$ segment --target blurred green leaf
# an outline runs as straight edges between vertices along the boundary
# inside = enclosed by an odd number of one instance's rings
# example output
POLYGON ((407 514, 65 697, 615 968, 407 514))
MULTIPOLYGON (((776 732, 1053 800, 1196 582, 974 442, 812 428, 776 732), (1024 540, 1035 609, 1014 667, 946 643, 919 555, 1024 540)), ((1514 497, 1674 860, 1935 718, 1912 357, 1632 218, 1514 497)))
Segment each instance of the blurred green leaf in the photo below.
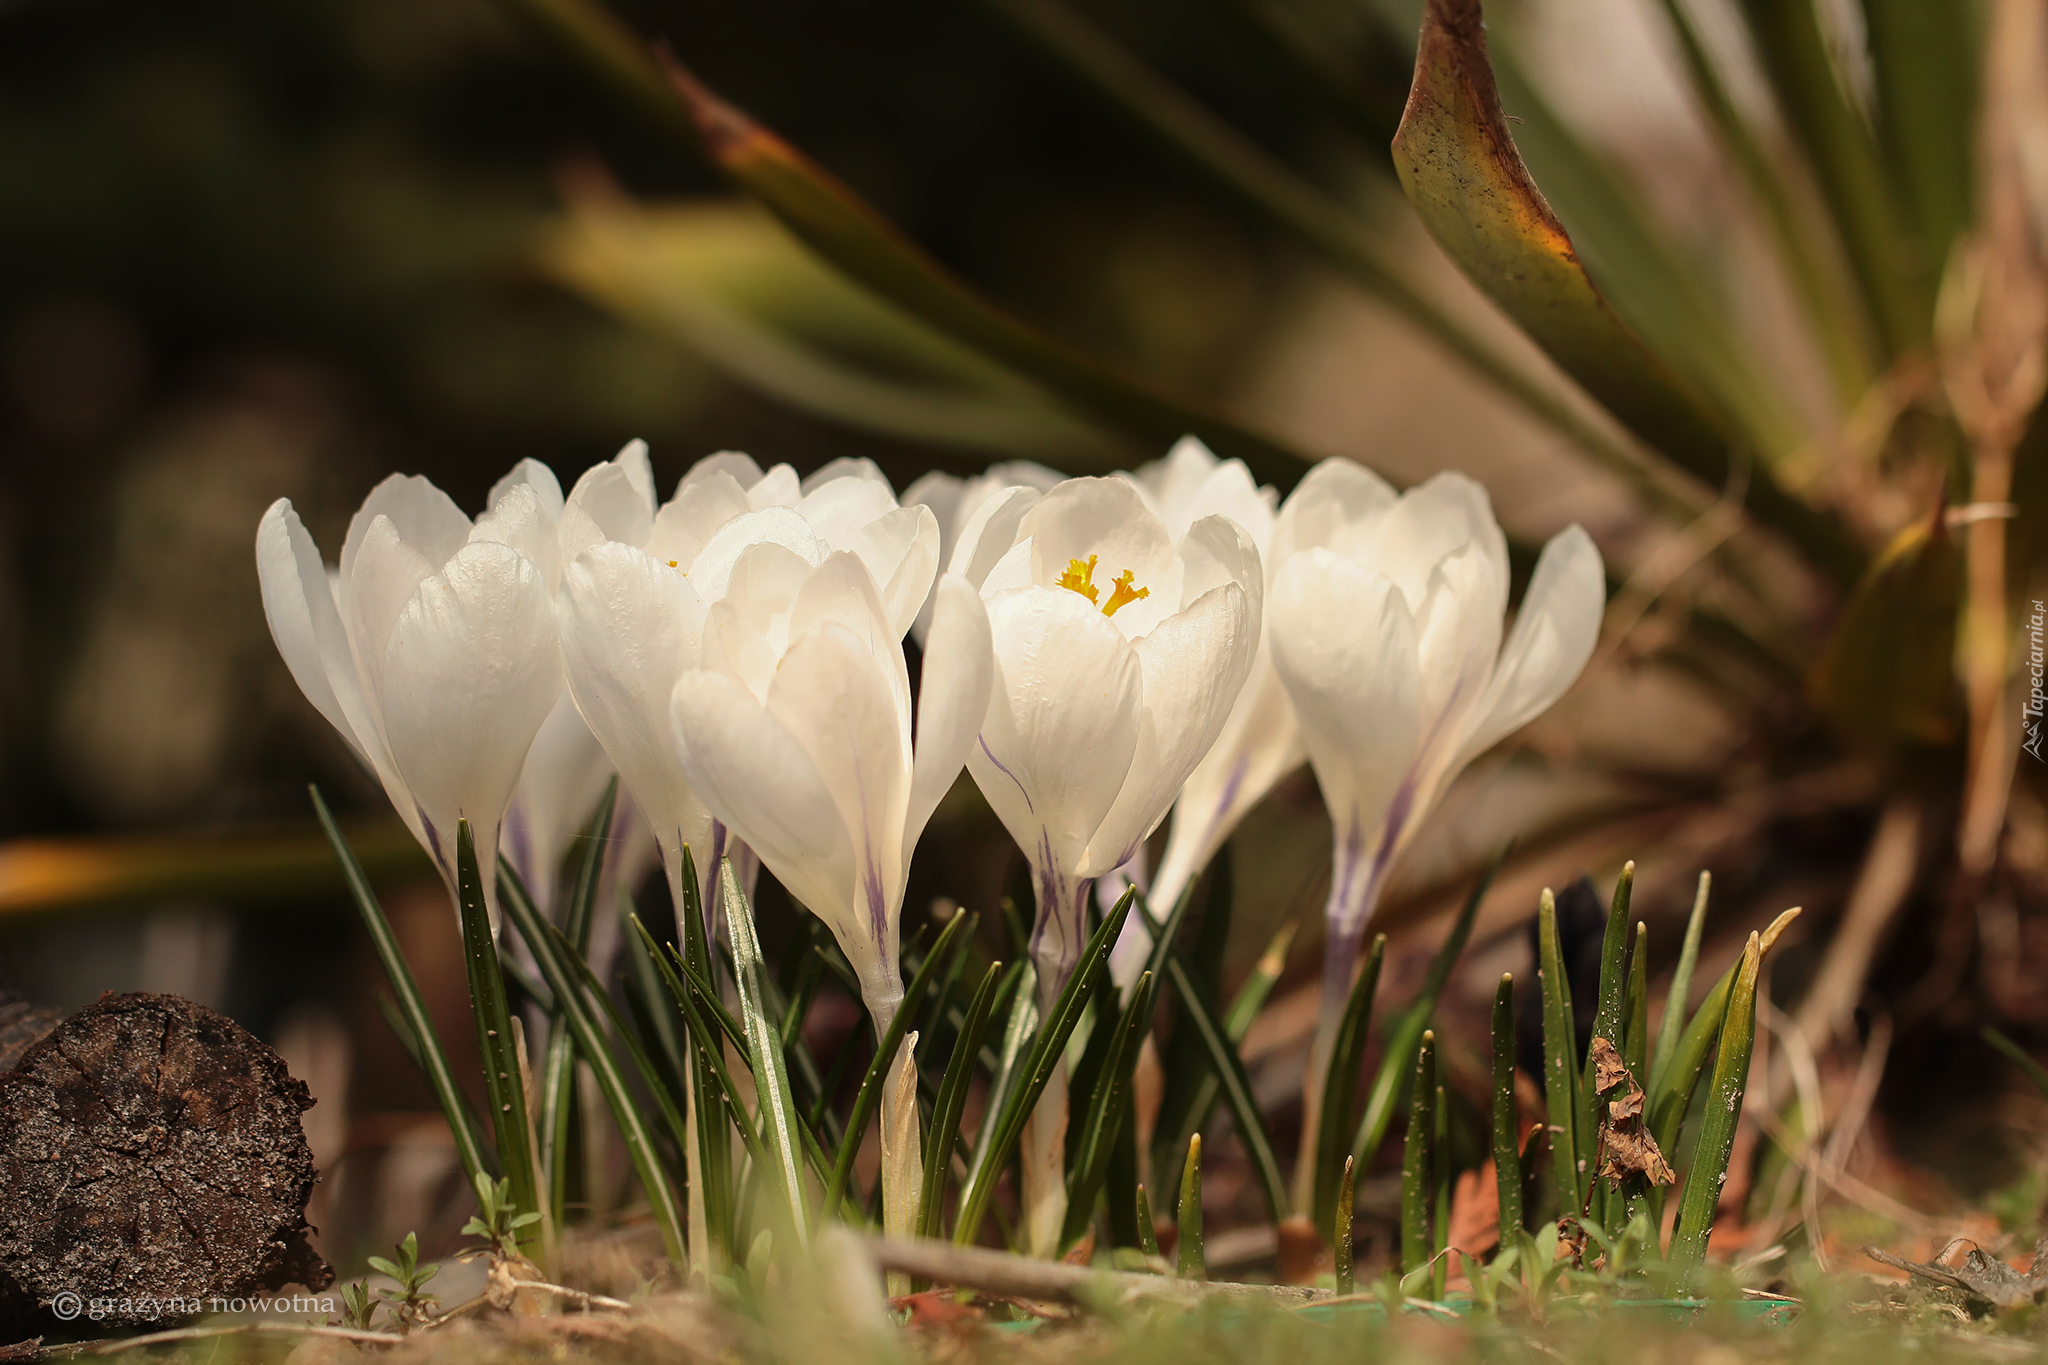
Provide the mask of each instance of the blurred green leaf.
MULTIPOLYGON (((1742 440, 1624 324, 1591 281, 1563 225, 1536 186, 1510 136, 1486 50, 1478 0, 1429 0, 1418 45, 1416 79, 1393 150, 1403 188, 1439 244, 1561 366, 1645 443, 1714 487, 1727 487, 1742 440)), ((1863 555, 1833 520, 1786 493, 1764 467, 1748 468, 1743 499, 1753 514, 1792 539, 1837 578, 1853 578, 1863 555)))
POLYGON ((1752 933, 1735 973, 1718 1039, 1716 1065, 1698 1140, 1682 1186, 1678 1219, 1670 1241, 1669 1266, 1674 1286, 1686 1287, 1702 1263, 1731 1155, 1754 1045, 1757 990, 1763 952, 1758 935, 1752 933))
POLYGON ((919 1235, 930 1239, 943 1235, 943 1193, 950 1170, 959 1125, 984 1038, 994 1010, 1022 977, 1021 964, 1005 973, 1000 962, 991 963, 971 999, 941 1079, 926 1136, 923 1156, 924 1186, 920 1202, 919 1235))
MULTIPOLYGON (((1850 99, 1830 52, 1815 0, 1741 0, 1738 9, 1746 21, 1760 63, 1789 131, 1800 145, 1826 202, 1888 358, 1895 359, 1926 341, 1931 327, 1934 283, 1939 262, 1929 261, 1909 240, 1905 218, 1867 123, 1850 99)), ((1951 12, 1933 22, 1953 26, 1958 18, 1951 12)), ((1937 12, 1956 8, 1919 3, 1937 12)))
POLYGON ((1524 1221, 1523 1184, 1515 1086, 1516 1064, 1516 1026, 1512 975, 1504 973, 1498 984, 1491 1016, 1492 1108, 1491 1142, 1495 1169, 1500 1247, 1512 1247, 1524 1221))
POLYGON ((804 1197, 802 1141, 797 1132, 798 1122, 783 1060, 780 1030, 768 1015, 762 995, 765 964, 760 951, 749 900, 740 887, 729 859, 721 860, 719 873, 734 961, 734 973, 760 1114, 763 1156, 787 1208, 798 1248, 808 1244, 809 1229, 804 1197))
POLYGON ((1264 1116, 1260 1111, 1241 1057, 1178 957, 1169 957, 1165 970, 1179 997, 1184 1014, 1208 1050, 1212 1066, 1265 1199, 1270 1221, 1277 1225, 1289 1215, 1290 1204, 1264 1116))
POLYGON ((573 192, 569 214, 541 247, 542 266, 555 277, 635 325, 677 336, 735 378, 791 406, 848 425, 922 443, 1049 458, 1111 462, 1121 455, 1115 441, 1041 389, 878 298, 822 263, 764 211, 743 201, 644 206, 612 193, 573 192))
POLYGON ((1936 4, 1923 0, 1861 0, 1879 108, 1879 141, 1915 218, 1928 267, 1938 276, 1956 240, 1973 222, 1979 76, 1985 34, 1978 5, 1936 4))
MULTIPOLYGON (((1062 1251, 1078 1240, 1090 1223, 1122 1125, 1130 1119, 1128 1097, 1143 1038, 1148 1037, 1156 976, 1146 970, 1134 986, 1130 1001, 1115 1025, 1113 1044, 1086 1102, 1080 1140, 1069 1178, 1067 1211, 1061 1235, 1062 1251)), ((1097 1026, 1107 1028, 1107 1020, 1097 1026)))
POLYGON ((1808 695, 1824 716, 1852 736, 1882 743, 1940 744, 1955 735, 1957 700, 1954 664, 1955 641, 1964 574, 1962 548, 1945 526, 1945 506, 1938 505, 1929 517, 1899 533, 1871 567, 1843 610, 1808 680, 1808 695))
POLYGON ((1376 934, 1348 999, 1334 1041, 1323 1089, 1322 1109, 1314 1155, 1312 1215, 1318 1227, 1329 1227, 1336 1216, 1337 1185, 1342 1171, 1352 1163, 1348 1139, 1354 1120, 1361 1063, 1386 948, 1385 934, 1376 934))

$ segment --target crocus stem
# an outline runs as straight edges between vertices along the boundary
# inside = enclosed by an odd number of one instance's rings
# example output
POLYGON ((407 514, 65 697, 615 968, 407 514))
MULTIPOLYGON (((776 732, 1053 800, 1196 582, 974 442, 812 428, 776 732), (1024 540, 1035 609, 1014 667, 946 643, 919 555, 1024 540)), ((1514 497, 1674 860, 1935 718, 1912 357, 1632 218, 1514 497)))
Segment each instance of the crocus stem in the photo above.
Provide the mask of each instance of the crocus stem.
MULTIPOLYGON (((1023 1217, 1029 1254, 1044 1257, 1056 1256, 1066 1210, 1065 1143, 1069 1106, 1069 1068, 1063 1056, 1052 1072, 1021 1135, 1023 1217)), ((1087 936, 1086 905, 1092 881, 1074 878, 1053 866, 1036 866, 1038 909, 1030 946, 1036 977, 1040 1018, 1046 1019, 1074 971, 1087 936)))
POLYGON ((1363 937, 1363 920, 1357 929, 1345 931, 1332 924, 1326 941, 1318 1019, 1304 1080, 1302 1129, 1295 1178, 1294 1204, 1297 1209, 1312 1209, 1318 1156, 1317 1145, 1328 1069, 1356 971, 1363 937))

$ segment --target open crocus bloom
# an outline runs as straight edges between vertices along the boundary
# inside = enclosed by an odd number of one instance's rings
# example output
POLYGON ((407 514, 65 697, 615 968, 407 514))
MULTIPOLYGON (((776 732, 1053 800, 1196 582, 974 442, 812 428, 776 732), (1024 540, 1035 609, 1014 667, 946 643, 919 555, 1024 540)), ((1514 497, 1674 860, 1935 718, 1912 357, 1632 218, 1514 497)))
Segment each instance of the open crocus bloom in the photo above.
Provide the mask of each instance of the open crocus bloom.
MULTIPOLYGON (((1125 864, 1170 808, 1188 775, 1212 746, 1248 674, 1256 646, 1263 588, 1258 553, 1243 530, 1224 516, 1203 516, 1176 538, 1131 483, 1117 479, 1075 479, 1040 496, 1030 489, 1010 489, 983 504, 953 555, 952 569, 988 564, 979 584, 990 620, 996 671, 988 711, 968 760, 969 772, 1032 865, 1038 907, 1031 942, 1040 1009, 1048 1008, 1074 969, 1085 935, 1085 897, 1090 880, 1125 864)), ((1024 1134, 1025 1203, 1031 1246, 1042 1255, 1054 1251, 1066 1203, 1060 1172, 1067 1111, 1064 1067, 1053 1075, 1024 1134)))
POLYGON ((1334 828, 1322 1023, 1311 1058, 1310 1101, 1319 1099, 1322 1066, 1349 987, 1362 935, 1392 863, 1455 776, 1477 755, 1551 706, 1577 678, 1597 639, 1604 603, 1604 571, 1599 553, 1582 529, 1569 526, 1545 545, 1510 635, 1502 635, 1510 579, 1506 545, 1483 487, 1458 473, 1440 473, 1402 496, 1356 462, 1332 458, 1312 470, 1283 505, 1274 531, 1272 593, 1267 610, 1273 663, 1291 698, 1334 828))
POLYGON ((556 603, 570 692, 653 831, 678 896, 682 848, 692 849, 708 913, 719 859, 731 853, 742 866, 751 858, 726 842, 725 829, 695 793, 684 771, 670 711, 677 680, 701 663, 706 611, 725 594, 748 547, 777 545, 807 564, 818 564, 835 551, 851 552, 870 573, 899 639, 927 595, 937 562, 938 531, 928 510, 899 507, 887 481, 868 461, 838 461, 801 482, 785 464, 765 472, 747 456, 722 453, 696 464, 661 508, 623 460, 594 470, 572 491, 563 515, 563 546, 570 556, 556 603))
POLYGON ((475 523, 424 477, 391 475, 374 489, 353 518, 332 580, 317 548, 287 499, 273 504, 259 523, 256 551, 265 611, 278 649, 305 695, 377 775, 396 809, 454 887, 457 822, 466 818, 473 829, 486 899, 496 916, 495 867, 500 826, 532 741, 561 693, 562 675, 549 596, 562 494, 546 468, 526 461, 494 489, 489 512, 475 523))
MULTIPOLYGON (((1026 489, 1042 495, 1067 476, 1033 461, 1018 460, 994 463, 980 474, 964 478, 941 471, 931 471, 911 483, 902 496, 904 506, 922 505, 931 508, 940 529, 940 563, 950 571, 952 556, 975 515, 989 500, 1012 489, 1026 489)), ((913 634, 921 646, 926 639, 937 599, 929 600, 913 626, 913 634)), ((978 588, 979 576, 969 579, 978 588)))
MULTIPOLYGON (((805 553, 814 547, 758 541, 736 559, 725 596, 708 613, 704 670, 684 674, 673 691, 674 720, 688 778, 713 812, 755 851, 791 894, 828 925, 857 973, 878 1036, 887 1030, 901 1002, 900 921, 910 855, 928 819, 957 776, 987 708, 992 666, 988 617, 976 592, 957 576, 940 582, 923 661, 915 740, 901 620, 886 606, 866 565, 855 552, 805 553)), ((911 1235, 922 1181, 913 1084, 888 1083, 882 1119, 886 1229, 911 1235)), ((898 1063, 901 1076, 911 1074, 908 1046, 898 1063)))
MULTIPOLYGON (((1286 775, 1306 760, 1293 707, 1270 662, 1270 622, 1262 629, 1248 677, 1212 746, 1187 779, 1176 802, 1167 846, 1149 887, 1154 913, 1165 916, 1210 862, 1244 816, 1286 775)), ((1257 486, 1240 460, 1221 461, 1194 437, 1180 440, 1165 458, 1139 468, 1131 478, 1172 536, 1183 536, 1202 517, 1222 514, 1243 530, 1259 553, 1270 589, 1270 550, 1278 498, 1273 488, 1257 486)), ((1128 922, 1111 963, 1118 984, 1128 991, 1150 948, 1151 935, 1141 922, 1128 922)))

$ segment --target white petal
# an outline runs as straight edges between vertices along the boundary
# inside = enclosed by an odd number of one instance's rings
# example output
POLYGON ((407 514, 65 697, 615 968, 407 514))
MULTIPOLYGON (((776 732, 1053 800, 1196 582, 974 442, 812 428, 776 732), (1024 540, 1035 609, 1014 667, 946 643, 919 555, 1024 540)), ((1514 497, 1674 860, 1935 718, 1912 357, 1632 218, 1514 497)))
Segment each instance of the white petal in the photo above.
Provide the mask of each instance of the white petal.
POLYGON ((645 546, 655 559, 687 571, 714 534, 723 526, 752 509, 745 491, 733 475, 721 469, 699 476, 694 470, 674 498, 655 515, 652 533, 645 546))
POLYGON ((1496 670, 1478 722, 1461 750, 1461 759, 1469 760, 1550 707, 1569 687, 1586 664, 1598 639, 1605 599, 1604 569, 1599 552, 1585 532, 1575 524, 1553 537, 1544 547, 1496 670))
POLYGON ((1138 744, 1143 677, 1137 653, 1108 619, 1079 595, 1060 589, 1022 588, 987 599, 996 671, 988 713, 966 765, 992 808, 1037 867, 1073 868, 1117 797, 1138 744))
POLYGON ((1177 548, 1185 566, 1181 589, 1182 603, 1190 604, 1223 583, 1235 583, 1248 594, 1255 632, 1262 617, 1265 577, 1256 543, 1240 523, 1221 515, 1209 515, 1193 523, 1177 548))
POLYGON ((1143 671, 1142 725, 1127 779, 1077 870, 1080 876, 1095 876, 1124 863, 1171 809, 1187 777, 1212 746, 1245 681, 1258 640, 1253 599, 1234 581, 1213 589, 1185 610, 1171 616, 1135 645, 1143 671))
POLYGON ((679 482, 676 492, 677 496, 700 480, 722 474, 735 480, 743 491, 751 489, 762 481, 763 473, 757 462, 743 452, 721 451, 698 461, 688 470, 679 482))
POLYGON ((970 515, 947 563, 947 572, 962 575, 973 587, 982 588, 994 566, 1018 544, 1019 528, 1024 518, 1043 496, 1029 487, 1016 487, 1001 491, 983 501, 970 515))
POLYGON ((564 501, 558 480, 550 467, 536 459, 526 458, 521 460, 491 488, 485 504, 487 510, 495 508, 510 489, 520 485, 530 486, 546 509, 558 516, 563 508, 564 501))
POLYGON ((815 491, 829 483, 847 479, 878 486, 887 491, 892 507, 896 502, 893 486, 873 461, 864 457, 840 457, 829 462, 804 478, 801 483, 801 489, 806 498, 815 491))
POLYGON ((533 740, 504 823, 502 841, 505 854, 519 872, 545 914, 552 909, 564 861, 573 837, 587 824, 614 771, 610 761, 577 710, 572 697, 564 690, 533 740))
POLYGON ((860 477, 845 476, 818 483, 806 481, 805 495, 796 507, 818 535, 836 550, 855 550, 859 535, 870 523, 898 509, 896 498, 887 484, 860 477))
POLYGON ((339 603, 358 675, 363 679, 365 697, 371 699, 372 714, 382 728, 382 678, 394 625, 414 597, 420 585, 435 573, 435 566, 403 540, 390 518, 380 515, 372 521, 360 543, 352 568, 341 572, 339 603))
POLYGON ((379 516, 389 517, 399 538, 437 570, 467 542, 471 520, 442 492, 424 477, 392 474, 375 486, 351 521, 338 563, 344 580, 351 578, 354 561, 371 527, 379 516))
POLYGON ((712 605, 707 616, 703 652, 703 667, 727 670, 745 681, 758 699, 765 700, 770 682, 790 639, 790 625, 797 601, 814 568, 798 555, 771 541, 749 546, 737 559, 728 583, 727 595, 712 605))
POLYGON ((1175 526, 1174 510, 1190 503, 1198 490, 1219 464, 1217 457, 1198 437, 1187 435, 1180 438, 1163 458, 1148 463, 1136 470, 1133 480, 1146 495, 1148 502, 1176 537, 1184 535, 1192 516, 1175 526))
POLYGON ((821 564, 832 548, 812 530, 808 522, 791 507, 767 507, 731 520, 714 535, 687 571, 701 598, 709 602, 725 595, 734 563, 749 546, 762 543, 778 544, 792 551, 812 565, 821 564))
POLYGON ((1488 689, 1502 637, 1506 587, 1480 544, 1469 542, 1435 566, 1415 613, 1424 748, 1456 749, 1488 689))
POLYGON ((956 781, 988 710, 994 675, 993 644, 987 611, 979 595, 963 578, 951 574, 941 579, 932 598, 933 618, 922 662, 910 803, 905 823, 903 856, 905 864, 930 815, 956 781))
POLYGON ((1276 575, 1268 623, 1274 665, 1293 702, 1305 746, 1340 836, 1374 837, 1405 779, 1417 744, 1419 684, 1413 623, 1401 594, 1391 580, 1327 550, 1315 549, 1292 558, 1276 575))
POLYGON ((1270 555, 1273 573, 1293 554, 1314 548, 1332 546, 1342 530, 1375 524, 1397 501, 1397 493, 1381 477, 1364 466, 1343 457, 1331 457, 1314 466, 1283 503, 1276 519, 1270 555))
MULTIPOLYGON (((608 461, 585 470, 570 493, 566 504, 585 514, 605 538, 637 546, 646 546, 652 530, 655 511, 648 493, 651 482, 643 484, 641 478, 645 471, 608 461)), ((578 552, 587 546, 579 544, 568 548, 578 552)))
POLYGON ((1504 603, 1508 570, 1505 542, 1483 487, 1464 475, 1448 471, 1437 474, 1402 496, 1374 530, 1369 551, 1359 540, 1341 535, 1332 546, 1388 575, 1400 586, 1412 609, 1420 608, 1432 570, 1442 561, 1467 544, 1477 544, 1499 580, 1499 600, 1504 603))
POLYGON ((586 551, 568 565, 555 603, 568 686, 582 715, 616 767, 622 782, 661 839, 694 838, 702 807, 684 781, 669 711, 676 680, 698 662, 704 607, 688 580, 633 547, 609 542, 586 551))
POLYGON ((743 685, 723 672, 695 671, 682 674, 673 691, 672 725, 690 782, 717 816, 748 844, 793 896, 830 924, 855 925, 853 851, 832 797, 809 754, 743 685))
POLYGON ((280 653, 303 693, 365 763, 381 776, 393 775, 363 694, 343 627, 318 550, 289 501, 281 498, 268 509, 259 523, 256 545, 260 587, 266 618, 280 653))
POLYGON ((831 622, 851 632, 886 676, 906 743, 911 727, 911 702, 900 632, 896 631, 865 564, 856 554, 842 552, 833 554, 807 576, 790 611, 786 637, 792 643, 831 622))
POLYGON ((911 507, 892 510, 857 530, 849 547, 858 554, 874 578, 887 611, 887 617, 898 641, 906 634, 928 598, 939 564, 940 535, 936 518, 928 507, 911 507))
POLYGON ((490 511, 478 520, 470 533, 470 541, 499 543, 513 548, 534 564, 550 594, 559 580, 561 562, 558 517, 544 502, 542 493, 530 483, 519 483, 508 487, 490 511))
POLYGON ((1127 481, 1111 478, 1085 478, 1066 481, 1045 495, 1024 518, 1018 535, 1034 540, 1033 581, 1050 587, 1074 560, 1098 556, 1095 582, 1106 586, 1115 575, 1131 570, 1140 584, 1152 585, 1155 594, 1176 563, 1175 546, 1163 523, 1145 505, 1139 492, 1127 481))
POLYGON ((452 866, 456 818, 468 818, 475 833, 482 867, 494 867, 497 831, 532 740, 562 691, 562 671, 553 615, 542 578, 531 562, 504 545, 480 541, 461 548, 441 572, 424 581, 393 627, 384 670, 382 700, 386 731, 396 766, 441 844, 445 869, 452 866))
POLYGON ((771 506, 796 507, 802 495, 802 486, 792 467, 785 463, 773 466, 747 489, 750 505, 756 510, 771 506))
POLYGON ((653 478, 648 444, 644 439, 634 438, 626 443, 614 458, 613 463, 624 470, 638 492, 644 505, 651 511, 657 504, 658 498, 653 478))

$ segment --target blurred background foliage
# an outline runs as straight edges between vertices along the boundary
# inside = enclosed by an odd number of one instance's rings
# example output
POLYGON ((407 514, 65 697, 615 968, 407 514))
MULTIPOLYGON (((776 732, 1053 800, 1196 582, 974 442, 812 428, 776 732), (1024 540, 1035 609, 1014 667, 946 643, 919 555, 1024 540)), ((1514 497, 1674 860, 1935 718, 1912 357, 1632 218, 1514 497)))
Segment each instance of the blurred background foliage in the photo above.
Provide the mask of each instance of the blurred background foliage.
MULTIPOLYGON (((1489 5, 1494 69, 1514 140, 1599 292, 1706 423, 1646 463, 1627 434, 1445 256, 1404 194, 1390 147, 1408 94, 1421 6, 1404 0, 1258 0, 698 5, 646 0, 617 9, 1006 312, 1274 453, 1359 458, 1404 483, 1455 466, 1487 482, 1508 533, 1527 544, 1576 519, 1600 541, 1619 586, 1597 662, 1565 705, 1453 791, 1388 904, 1389 990, 1412 990, 1450 888, 1510 832, 1524 835, 1459 976, 1469 1026, 1447 1025, 1446 1066, 1471 1068, 1498 972, 1525 972, 1536 888, 1639 859, 1638 911, 1668 963, 1699 867, 1716 873, 1714 972, 1761 916, 1807 904, 1772 985, 1820 1044, 1896 1035, 1878 1123, 1894 1149, 1967 1189, 2016 1171, 2045 1125, 1973 1039, 1984 1018, 2047 1038, 2048 817, 2033 760, 1989 834, 1992 857, 1955 874, 1982 696, 1967 704, 1949 661, 1964 612, 1964 556, 1942 508, 1972 501, 1972 438, 1943 399, 1936 302, 1956 243, 1977 220, 1978 77, 1988 4, 1520 0, 1489 5)), ((340 1216, 334 1190, 373 1180, 401 1224, 452 1171, 444 1137, 374 1006, 376 975, 304 805, 309 777, 351 809, 419 970, 465 1036, 453 922, 375 789, 292 686, 263 629, 249 544, 262 507, 288 495, 330 548, 365 491, 392 468, 426 473, 468 507, 518 457, 574 472, 643 435, 664 483, 721 447, 810 469, 842 454, 874 457, 896 482, 1021 454, 1079 473, 1162 455, 1159 422, 1119 421, 835 271, 720 175, 661 97, 596 79, 542 23, 574 7, 223 0, 7 0, 0 25, 0 836, 0 957, 28 993, 70 1007, 106 988, 172 989, 224 1008, 280 1045, 323 1100, 314 1135, 338 1239, 395 1237, 377 1207, 340 1216)), ((1306 915, 1294 976, 1310 980, 1327 828, 1307 774, 1286 782, 1237 839, 1237 971, 1290 915, 1306 915)), ((919 864, 910 903, 996 904, 1008 844, 964 783, 919 864)), ((1296 1094, 1312 993, 1284 994, 1245 1042, 1263 1096, 1296 1094)), ((2023 600, 2040 534, 2023 514, 2007 543, 2012 602, 2023 600)), ((2020 445, 2014 499, 2032 508, 2033 439, 2020 445)))

